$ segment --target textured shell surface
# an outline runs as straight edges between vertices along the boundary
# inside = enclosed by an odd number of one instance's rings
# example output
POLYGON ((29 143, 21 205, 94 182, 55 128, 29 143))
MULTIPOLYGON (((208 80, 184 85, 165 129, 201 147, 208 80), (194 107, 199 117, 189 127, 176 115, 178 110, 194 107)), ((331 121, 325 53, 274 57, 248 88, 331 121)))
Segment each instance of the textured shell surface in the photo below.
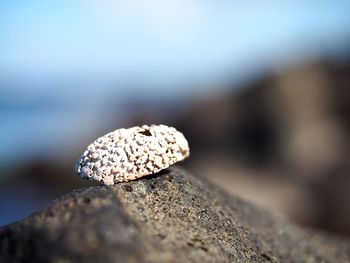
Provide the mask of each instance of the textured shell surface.
POLYGON ((171 127, 164 125, 145 125, 124 129, 118 129, 99 138, 89 145, 79 160, 75 168, 76 172, 83 178, 100 181, 107 185, 111 185, 120 182, 125 182, 158 172, 177 162, 181 161, 188 157, 190 153, 188 142, 182 133, 171 127))

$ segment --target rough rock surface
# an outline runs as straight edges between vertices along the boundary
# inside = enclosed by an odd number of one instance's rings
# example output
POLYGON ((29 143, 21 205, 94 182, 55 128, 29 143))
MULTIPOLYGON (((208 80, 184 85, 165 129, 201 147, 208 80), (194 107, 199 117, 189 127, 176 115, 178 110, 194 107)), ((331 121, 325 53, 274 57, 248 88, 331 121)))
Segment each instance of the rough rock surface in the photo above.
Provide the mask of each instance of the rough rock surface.
POLYGON ((156 175, 125 183, 109 186, 97 186, 75 190, 54 201, 44 209, 21 221, 4 227, 0 231, 0 262, 163 262, 350 262, 350 243, 330 236, 301 229, 282 218, 248 204, 226 193, 199 177, 194 176, 183 170, 175 167, 164 171, 156 175))

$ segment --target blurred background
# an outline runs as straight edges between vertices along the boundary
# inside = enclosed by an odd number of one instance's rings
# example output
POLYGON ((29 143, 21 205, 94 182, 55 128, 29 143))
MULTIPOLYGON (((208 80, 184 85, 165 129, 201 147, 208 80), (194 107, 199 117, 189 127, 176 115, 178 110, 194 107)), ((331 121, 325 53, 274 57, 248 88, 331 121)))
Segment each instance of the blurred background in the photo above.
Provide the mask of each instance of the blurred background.
POLYGON ((286 215, 296 223, 350 237, 350 1, 263 1, 151 0, 25 1, 0 1, 0 226, 23 218, 64 193, 76 188, 95 184, 82 180, 74 174, 73 166, 89 143, 98 137, 117 128, 143 124, 161 123, 175 126, 185 134, 191 145, 191 158, 182 164, 195 174, 206 177, 229 192, 258 205, 286 215))

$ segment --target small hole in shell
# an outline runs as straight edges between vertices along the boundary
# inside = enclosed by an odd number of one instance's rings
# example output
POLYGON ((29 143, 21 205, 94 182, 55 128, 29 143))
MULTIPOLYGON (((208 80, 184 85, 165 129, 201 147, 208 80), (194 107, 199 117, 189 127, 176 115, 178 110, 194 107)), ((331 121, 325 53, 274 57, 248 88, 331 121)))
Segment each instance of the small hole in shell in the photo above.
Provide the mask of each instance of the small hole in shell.
POLYGON ((151 132, 147 129, 143 130, 145 131, 139 131, 137 132, 145 136, 152 136, 151 132))

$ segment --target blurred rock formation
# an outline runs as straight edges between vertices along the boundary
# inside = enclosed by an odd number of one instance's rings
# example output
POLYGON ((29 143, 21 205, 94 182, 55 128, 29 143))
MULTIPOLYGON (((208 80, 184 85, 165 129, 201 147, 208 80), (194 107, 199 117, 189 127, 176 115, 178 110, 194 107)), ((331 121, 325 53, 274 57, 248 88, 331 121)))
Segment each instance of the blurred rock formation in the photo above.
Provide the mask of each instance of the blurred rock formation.
POLYGON ((192 165, 227 190, 261 205, 284 212, 299 223, 316 226, 349 235, 350 231, 350 164, 349 160, 350 150, 350 63, 338 64, 329 61, 310 63, 265 76, 225 96, 208 99, 194 103, 177 125, 190 138, 192 151, 199 155, 192 155, 192 165), (220 167, 222 178, 211 177, 211 167, 220 167), (204 155, 207 161, 203 161, 204 155))

